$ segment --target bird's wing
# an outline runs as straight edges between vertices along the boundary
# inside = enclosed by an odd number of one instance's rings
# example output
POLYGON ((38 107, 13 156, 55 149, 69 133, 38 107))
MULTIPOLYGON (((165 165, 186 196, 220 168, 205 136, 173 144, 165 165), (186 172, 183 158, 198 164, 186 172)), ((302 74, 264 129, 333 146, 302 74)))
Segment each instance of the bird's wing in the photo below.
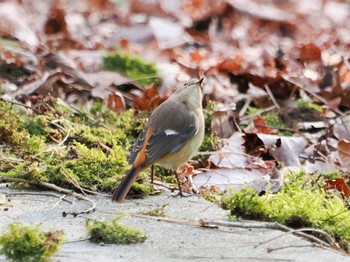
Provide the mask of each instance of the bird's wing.
POLYGON ((170 134, 163 131, 153 134, 149 140, 148 145, 147 143, 146 149, 147 159, 145 163, 146 166, 152 164, 162 157, 168 153, 173 153, 179 151, 197 131, 197 128, 193 125, 187 129, 182 131, 182 133, 178 134, 170 134))
POLYGON ((167 103, 165 102, 159 107, 154 112, 150 118, 146 126, 140 135, 133 148, 129 160, 130 164, 136 164, 146 166, 151 165, 166 154, 169 153, 173 153, 178 151, 195 135, 198 130, 198 124, 195 116, 193 112, 189 112, 185 104, 179 103, 167 103), (160 118, 163 121, 159 121, 160 118))

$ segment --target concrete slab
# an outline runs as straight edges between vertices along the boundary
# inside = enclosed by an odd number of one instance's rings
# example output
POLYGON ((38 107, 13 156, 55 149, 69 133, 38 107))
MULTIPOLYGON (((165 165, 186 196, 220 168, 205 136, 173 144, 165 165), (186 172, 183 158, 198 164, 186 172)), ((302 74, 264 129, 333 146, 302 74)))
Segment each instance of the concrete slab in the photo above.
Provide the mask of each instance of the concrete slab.
MULTIPOLYGON (((61 216, 63 211, 78 211, 88 207, 88 203, 68 197, 74 204, 62 202, 54 206, 59 199, 45 196, 31 195, 12 196, 8 211, 0 205, 0 233, 10 223, 42 224, 44 230, 54 230, 63 229, 66 233, 68 241, 54 257, 53 261, 71 262, 76 261, 212 261, 307 261, 350 261, 350 258, 318 247, 314 247, 311 243, 293 235, 288 235, 258 247, 253 247, 260 242, 282 234, 282 231, 262 229, 248 229, 220 227, 216 229, 202 228, 198 226, 198 219, 227 220, 227 212, 219 207, 195 196, 187 198, 172 198, 168 192, 161 195, 149 197, 145 199, 129 200, 125 203, 119 204, 111 202, 110 198, 102 196, 90 196, 97 204, 96 212, 76 217, 71 216, 65 217, 61 216), (143 244, 123 245, 99 245, 91 243, 87 240, 80 240, 87 237, 85 227, 87 218, 104 220, 114 218, 122 213, 126 214, 121 223, 144 230, 147 235, 147 240, 143 244), (166 204, 167 221, 151 218, 137 216, 142 212, 149 211, 166 204), (268 253, 268 248, 282 248, 279 250, 268 253)), ((4 187, 0 187, 0 193, 21 192, 14 189, 4 187)), ((0 261, 5 261, 5 257, 0 257, 0 261)))

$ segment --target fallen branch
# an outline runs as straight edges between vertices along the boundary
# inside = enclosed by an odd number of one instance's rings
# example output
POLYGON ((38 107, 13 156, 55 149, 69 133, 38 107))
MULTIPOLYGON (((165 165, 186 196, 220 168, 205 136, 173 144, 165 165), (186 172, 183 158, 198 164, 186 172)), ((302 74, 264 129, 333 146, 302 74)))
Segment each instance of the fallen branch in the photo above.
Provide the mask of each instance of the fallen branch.
POLYGON ((330 249, 344 255, 344 251, 340 248, 331 236, 325 232, 321 230, 312 228, 306 228, 298 229, 294 230, 284 225, 280 224, 276 222, 268 222, 246 221, 217 221, 200 219, 200 224, 205 227, 209 227, 214 225, 219 226, 234 227, 252 229, 250 228, 271 229, 285 231, 285 233, 273 238, 266 241, 262 242, 255 246, 255 248, 262 245, 279 238, 289 234, 294 234, 307 239, 316 243, 321 247, 326 247, 324 248, 330 249), (304 233, 306 231, 311 232, 316 232, 325 236, 328 241, 328 243, 314 236, 304 233))
POLYGON ((95 211, 96 205, 96 203, 92 200, 86 197, 71 190, 66 189, 55 185, 50 183, 39 181, 32 181, 25 179, 17 178, 13 178, 0 176, 0 183, 6 183, 10 182, 10 183, 14 182, 19 183, 24 183, 36 186, 44 187, 55 191, 64 194, 69 195, 76 198, 76 199, 85 201, 91 204, 91 207, 85 210, 78 212, 63 212, 63 216, 66 216, 70 214, 74 216, 76 216, 80 214, 84 214, 89 213, 95 211))

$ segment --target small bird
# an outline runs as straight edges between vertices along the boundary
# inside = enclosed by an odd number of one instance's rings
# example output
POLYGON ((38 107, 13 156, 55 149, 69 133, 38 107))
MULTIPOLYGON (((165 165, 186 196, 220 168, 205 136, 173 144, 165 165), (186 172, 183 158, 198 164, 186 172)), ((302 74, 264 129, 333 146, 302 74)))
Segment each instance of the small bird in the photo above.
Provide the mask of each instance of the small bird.
MULTIPOLYGON (((185 83, 185 85, 179 89, 156 109, 151 115, 146 125, 138 138, 131 151, 129 162, 132 166, 113 193, 112 200, 118 202, 123 202, 131 187, 141 171, 154 164, 176 171, 178 167, 182 165, 192 158, 196 153, 204 138, 204 118, 202 108, 202 101, 203 97, 202 86, 203 78, 199 80, 192 79, 185 83)), ((179 194, 182 195, 182 192, 177 175, 175 172, 179 187, 179 194)))

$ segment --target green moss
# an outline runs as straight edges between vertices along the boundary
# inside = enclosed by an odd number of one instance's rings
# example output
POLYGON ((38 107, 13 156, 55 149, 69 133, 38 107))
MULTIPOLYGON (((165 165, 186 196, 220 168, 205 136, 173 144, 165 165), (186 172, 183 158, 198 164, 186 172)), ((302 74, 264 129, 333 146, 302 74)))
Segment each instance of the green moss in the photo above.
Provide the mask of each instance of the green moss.
POLYGON ((24 111, 11 105, 10 103, 0 100, 0 139, 1 143, 6 145, 10 151, 18 153, 22 156, 28 154, 33 154, 37 153, 44 147, 44 143, 45 139, 43 137, 32 135, 25 127, 25 121, 22 119, 29 116, 24 111))
POLYGON ((289 128, 283 121, 280 117, 277 112, 273 111, 268 111, 270 112, 263 113, 262 116, 268 126, 274 128, 280 129, 279 132, 281 135, 288 136, 292 136, 293 134, 292 132, 283 130, 289 128))
MULTIPOLYGON (((59 106, 53 102, 52 111, 45 112, 45 115, 30 116, 16 106, 0 101, 0 141, 9 148, 7 156, 14 158, 30 159, 29 163, 12 164, 0 162, 0 175, 53 183, 70 188, 77 188, 78 184, 84 188, 100 191, 109 192, 116 187, 129 167, 127 160, 129 148, 138 135, 147 119, 147 115, 135 115, 131 110, 117 114, 109 110, 101 102, 95 102, 91 112, 81 112, 77 110, 74 114, 70 108, 59 106), (61 141, 61 147, 56 146, 61 141)), ((151 191, 150 186, 136 183, 133 187, 133 191, 140 195, 148 195, 151 191)))
POLYGON ((122 53, 118 51, 117 52, 111 53, 107 56, 103 58, 102 69, 105 70, 110 70, 119 72, 135 80, 139 83, 143 85, 148 85, 159 82, 159 78, 157 70, 154 64, 145 61, 139 57, 130 54, 122 53))
POLYGON ((13 64, 7 64, 1 63, 0 66, 0 75, 6 77, 16 79, 27 76, 29 74, 21 68, 13 64))
POLYGON ((166 183, 174 183, 176 181, 175 178, 174 172, 168 169, 155 165, 154 166, 154 175, 158 177, 163 181, 166 183))
POLYGON ((145 212, 142 213, 142 214, 150 216, 163 217, 165 217, 166 216, 165 207, 169 205, 167 204, 162 205, 164 206, 158 207, 157 207, 149 211, 145 212))
POLYGON ((318 105, 313 103, 310 101, 302 99, 298 99, 297 101, 297 105, 299 109, 307 109, 314 110, 318 112, 322 112, 322 107, 318 105))
POLYGON ((234 193, 226 200, 224 200, 222 205, 226 208, 230 210, 231 214, 237 217, 240 217, 244 219, 262 219, 266 220, 265 212, 266 214, 264 199, 258 196, 255 190, 248 187, 246 187, 241 190, 234 193))
MULTIPOLYGON (((92 135, 100 138, 111 138, 115 140, 117 136, 121 141, 123 145, 128 147, 133 144, 133 143, 141 132, 146 123, 150 113, 140 113, 136 114, 132 109, 127 110, 123 112, 116 113, 108 109, 104 103, 98 102, 94 102, 90 111, 91 117, 89 118, 84 117, 83 122, 77 118, 77 116, 73 119, 71 115, 70 121, 81 124, 85 125, 89 128, 92 129, 90 133, 83 130, 86 134, 93 133, 92 135), (127 139, 130 143, 125 143, 127 139), (109 134, 105 132, 107 130, 109 134)), ((79 129, 77 132, 74 133, 79 133, 79 129)))
POLYGON ((323 185, 320 181, 315 185, 306 172, 302 171, 297 173, 292 173, 287 175, 287 180, 279 192, 273 195, 257 196, 256 192, 252 189, 246 188, 222 199, 226 207, 231 210, 232 215, 253 219, 260 219, 270 221, 276 221, 287 225, 294 228, 305 227, 315 227, 323 230, 335 237, 346 241, 350 241, 350 213, 344 201, 323 189, 323 185))
POLYGON ((122 217, 118 217, 109 222, 101 222, 97 221, 89 222, 86 227, 88 232, 90 236, 90 241, 95 243, 118 244, 126 244, 141 243, 145 241, 146 237, 143 231, 136 229, 130 228, 124 225, 120 225, 118 222, 122 217))
POLYGON ((248 107, 248 114, 252 115, 255 114, 260 114, 261 116, 265 121, 267 126, 271 128, 281 129, 279 131, 279 133, 282 135, 287 136, 291 136, 294 134, 290 131, 284 130, 282 129, 287 129, 290 127, 285 123, 284 123, 282 119, 278 114, 279 113, 275 111, 261 112, 263 111, 259 109, 254 107, 248 107))
POLYGON ((32 262, 48 261, 51 256, 58 251, 64 240, 64 231, 55 231, 43 232, 39 226, 27 226, 19 224, 10 224, 9 229, 6 233, 0 236, 0 253, 6 256, 9 261, 21 262, 34 261, 32 262))
POLYGON ((47 132, 46 128, 48 124, 48 120, 46 116, 42 115, 40 115, 33 117, 34 118, 29 117, 26 119, 22 126, 22 129, 27 130, 30 135, 35 136, 45 136, 45 138, 48 134, 48 130, 47 132))
MULTIPOLYGON (((139 182, 135 182, 132 186, 131 190, 131 194, 138 197, 139 198, 149 195, 153 190, 152 186, 149 184, 144 184, 139 182)), ((142 177, 142 175, 138 177, 142 177)))

